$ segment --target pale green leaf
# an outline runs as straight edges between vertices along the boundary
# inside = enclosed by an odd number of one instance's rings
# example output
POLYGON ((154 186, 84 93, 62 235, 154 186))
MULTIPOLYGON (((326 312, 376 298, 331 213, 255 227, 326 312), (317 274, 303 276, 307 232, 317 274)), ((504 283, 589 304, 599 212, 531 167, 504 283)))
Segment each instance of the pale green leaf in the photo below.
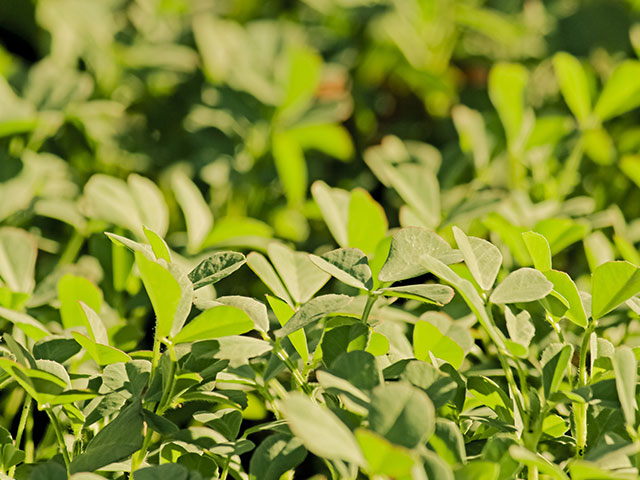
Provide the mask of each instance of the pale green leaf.
POLYGON ((279 410, 283 413, 293 434, 300 439, 308 450, 319 457, 334 460, 341 460, 361 465, 365 464, 363 455, 353 434, 330 410, 315 403, 311 399, 299 392, 291 392, 282 400, 278 401, 279 410))
POLYGON ((544 236, 538 233, 531 231, 522 233, 522 235, 526 246, 533 261, 535 268, 540 271, 543 272, 550 270, 552 265, 551 252, 549 244, 544 236))
POLYGON ((621 304, 640 292, 640 269, 629 262, 623 261, 614 261, 605 263, 596 268, 592 275, 592 315, 595 321, 600 318, 621 304))
POLYGON ((512 303, 529 302, 541 299, 550 293, 553 288, 553 284, 546 279, 544 274, 534 269, 524 267, 510 273, 496 288, 490 296, 490 302, 502 304, 512 303))
POLYGON ((347 285, 360 289, 370 290, 373 285, 372 273, 368 263, 368 259, 361 249, 354 248, 341 248, 326 253, 321 256, 310 255, 310 260, 318 267, 347 285))
POLYGON ((585 122, 591 111, 591 103, 589 83, 584 70, 578 59, 568 53, 560 52, 553 56, 553 65, 560 87, 563 96, 569 108, 574 115, 580 122, 585 122))
POLYGON ((458 228, 454 226, 453 233, 459 248, 464 258, 465 263, 469 269, 473 277, 483 290, 490 290, 494 283, 502 262, 502 255, 497 247, 485 240, 479 238, 466 236, 464 232, 458 228))
POLYGON ((388 224, 385 212, 381 205, 374 200, 368 192, 362 189, 356 188, 351 193, 349 204, 347 230, 349 247, 354 247, 360 249, 368 255, 372 254, 375 250, 378 244, 386 235, 388 224))
POLYGON ((416 260, 425 254, 429 255, 446 264, 459 262, 462 258, 460 252, 451 248, 447 242, 435 233, 425 228, 417 227, 407 227, 400 230, 393 235, 389 255, 378 276, 382 282, 393 282, 418 276, 426 273, 427 269, 416 260))
POLYGON ((182 211, 185 220, 187 233, 187 248, 189 252, 194 253, 198 252, 201 248, 207 236, 211 230, 214 222, 210 207, 204 199, 199 189, 195 184, 185 173, 180 170, 175 170, 171 177, 171 186, 177 201, 182 211))
POLYGON ((176 336, 171 340, 175 343, 185 343, 200 340, 206 340, 246 333, 254 328, 254 323, 246 312, 233 306, 221 305, 207 310, 196 317, 184 326, 176 336))

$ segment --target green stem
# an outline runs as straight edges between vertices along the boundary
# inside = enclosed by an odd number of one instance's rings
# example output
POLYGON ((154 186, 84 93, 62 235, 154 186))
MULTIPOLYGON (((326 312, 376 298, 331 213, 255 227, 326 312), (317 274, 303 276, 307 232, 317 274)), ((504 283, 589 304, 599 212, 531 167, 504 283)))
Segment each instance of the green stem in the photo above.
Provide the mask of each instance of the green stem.
POLYGON ((61 255, 58 262, 58 266, 61 266, 73 263, 77 256, 85 241, 85 237, 76 229, 74 229, 74 232, 71 238, 67 243, 65 249, 61 255))
MULTIPOLYGON (((22 441, 22 437, 26 427, 29 416, 30 418, 32 400, 30 396, 27 395, 23 404, 23 407, 15 439, 15 447, 19 449, 22 441)), ((14 465, 9 469, 8 474, 9 477, 13 477, 15 472, 16 466, 14 465)))
POLYGON ((25 453, 25 463, 34 463, 35 459, 35 451, 33 437, 33 427, 34 423, 33 416, 30 415, 27 419, 25 435, 24 451, 25 453))
POLYGON ((143 461, 152 439, 153 430, 147 427, 147 430, 143 442, 142 448, 132 456, 131 463, 131 477, 133 477, 133 472, 139 468, 143 461))
POLYGON ((157 332, 157 327, 154 336, 153 350, 152 359, 151 372, 149 381, 149 385, 151 386, 155 378, 157 367, 159 363, 160 357, 160 352, 161 340, 157 332))
POLYGON ((528 467, 528 480, 538 480, 539 476, 538 474, 538 470, 537 466, 532 466, 528 467))
POLYGON ((21 443, 23 434, 30 414, 32 401, 31 397, 27 395, 23 404, 23 408, 20 419, 15 439, 15 444, 16 448, 20 448, 21 443))
POLYGON ((172 392, 175 384, 175 376, 177 359, 176 358, 175 350, 172 344, 168 344, 168 349, 170 357, 170 361, 169 382, 167 386, 164 390, 161 400, 155 412, 159 415, 161 415, 170 407, 172 398, 171 397, 172 392))
POLYGON ((362 314, 361 320, 366 326, 368 323, 368 319, 373 306, 375 303, 378 297, 375 295, 369 295, 362 314))
POLYGON ((56 416, 53 412, 51 408, 47 408, 46 411, 49 417, 50 421, 55 433, 66 467, 68 473, 69 471, 69 467, 71 462, 69 454, 64 438, 62 427, 59 422, 56 416))
POLYGON ((313 390, 312 389, 307 382, 295 365, 293 363, 286 352, 282 347, 278 339, 274 341, 273 340, 272 344, 277 356, 282 360, 290 371, 292 375, 307 395, 311 395, 313 390))
POLYGON ((226 480, 226 479, 228 475, 230 463, 230 459, 231 458, 227 457, 224 464, 222 472, 220 478, 220 480, 226 480))
MULTIPOLYGON (((586 448, 587 432, 588 403, 573 403, 572 407, 576 432, 576 458, 582 458, 586 448)), ((585 330, 581 345, 578 372, 578 383, 580 387, 585 386, 590 382, 590 375, 586 367, 586 363, 587 353, 591 335, 596 326, 596 321, 591 321, 585 330)))
MULTIPOLYGON (((516 405, 519 411, 526 428, 529 426, 529 411, 523 407, 520 397, 524 398, 516 383, 507 359, 500 347, 496 343, 496 350, 498 358, 505 373, 505 376, 508 383, 512 390, 516 405)), ((491 326, 495 328, 495 324, 490 306, 486 306, 485 310, 490 321, 491 326)))

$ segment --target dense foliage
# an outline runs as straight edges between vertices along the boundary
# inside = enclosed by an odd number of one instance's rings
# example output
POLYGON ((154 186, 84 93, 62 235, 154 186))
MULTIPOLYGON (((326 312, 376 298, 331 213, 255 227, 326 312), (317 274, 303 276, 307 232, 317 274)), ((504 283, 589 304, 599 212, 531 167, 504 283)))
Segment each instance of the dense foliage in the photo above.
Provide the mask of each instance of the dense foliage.
POLYGON ((302 2, 238 0, 2 0, 0 10, 0 479, 290 479, 505 480, 513 478, 571 480, 636 479, 640 468, 640 424, 637 373, 640 345, 640 22, 639 2, 606 0, 306 0, 302 2))

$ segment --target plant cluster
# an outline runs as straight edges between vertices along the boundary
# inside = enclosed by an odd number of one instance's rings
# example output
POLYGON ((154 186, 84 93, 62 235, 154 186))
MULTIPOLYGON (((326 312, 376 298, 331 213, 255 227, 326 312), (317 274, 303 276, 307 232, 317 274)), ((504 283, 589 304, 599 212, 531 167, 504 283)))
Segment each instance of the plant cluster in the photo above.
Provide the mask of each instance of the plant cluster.
POLYGON ((639 478, 640 426, 637 390, 640 349, 640 60, 638 2, 557 0, 521 2, 456 0, 307 0, 299 3, 219 0, 5 0, 0 7, 0 479, 204 479, 271 480, 299 478, 427 480, 622 480, 639 478))

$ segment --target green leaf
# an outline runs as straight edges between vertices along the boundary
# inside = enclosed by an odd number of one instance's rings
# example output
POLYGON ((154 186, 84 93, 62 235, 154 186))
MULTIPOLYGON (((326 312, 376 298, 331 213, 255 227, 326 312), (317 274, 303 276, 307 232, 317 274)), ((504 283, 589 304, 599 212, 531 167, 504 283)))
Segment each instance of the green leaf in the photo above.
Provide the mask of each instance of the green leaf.
POLYGON ((330 372, 335 375, 346 380, 353 386, 358 389, 365 391, 370 390, 380 383, 379 375, 375 357, 371 354, 362 350, 346 351, 338 356, 331 364, 330 372))
POLYGON ((187 175, 180 170, 176 169, 171 177, 171 186, 185 219, 187 234, 187 250, 191 253, 195 253, 199 251, 207 236, 211 230, 214 222, 211 210, 202 195, 199 189, 187 175))
POLYGON ((156 465, 143 468, 136 470, 133 474, 133 480, 190 480, 190 472, 187 467, 178 463, 168 463, 166 464, 156 465))
POLYGON ((629 262, 623 261, 614 261, 605 263, 597 267, 592 274, 592 316, 595 321, 602 317, 630 298, 636 295, 640 292, 640 269, 629 262))
POLYGON ((370 476, 383 475, 392 478, 403 478, 410 475, 413 467, 416 462, 410 450, 394 445, 381 436, 369 430, 362 428, 358 428, 355 432, 356 438, 364 455, 366 463, 365 469, 370 476))
POLYGON ((330 314, 343 313, 343 311, 352 301, 352 297, 344 295, 329 294, 317 297, 303 305, 289 320, 280 330, 276 331, 276 336, 279 337, 287 336, 296 331, 311 323, 319 320, 330 314))
POLYGON ((526 246, 533 261, 535 268, 541 272, 545 272, 551 269, 552 265, 551 252, 549 244, 544 236, 538 233, 531 231, 522 233, 522 235, 526 246))
POLYGON ((531 265, 531 260, 521 234, 527 230, 524 227, 516 226, 512 224, 499 214, 495 212, 491 212, 487 216, 484 222, 487 227, 493 232, 497 233, 502 241, 508 248, 519 264, 524 266, 531 265))
POLYGON ((465 263, 479 286, 484 290, 490 290, 493 286, 502 262, 502 255, 498 248, 485 240, 474 237, 467 237, 462 230, 454 226, 453 233, 459 248, 464 258, 465 263))
POLYGON ((250 317, 244 311, 239 308, 225 305, 221 305, 207 310, 196 317, 184 326, 177 335, 173 337, 172 341, 176 343, 185 343, 200 340, 205 340, 234 335, 239 335, 248 332, 254 328, 254 324, 250 317))
MULTIPOLYGON (((267 300, 277 319, 280 325, 280 326, 284 326, 296 312, 286 302, 278 298, 267 295, 267 300)), ((309 360, 309 355, 306 337, 306 335, 303 329, 300 329, 288 335, 288 337, 295 349, 306 364, 309 360)))
POLYGON ((500 331, 496 329, 486 310, 484 302, 471 282, 459 276, 449 267, 439 260, 427 254, 421 257, 420 262, 426 270, 432 273, 445 282, 449 283, 457 290, 474 314, 482 326, 489 334, 493 342, 499 348, 504 348, 503 336, 500 331))
POLYGON ((291 305, 293 303, 290 296, 280 278, 270 263, 262 254, 255 252, 251 252, 246 259, 247 264, 251 269, 270 290, 278 297, 291 305))
POLYGON ((75 331, 71 332, 73 337, 87 352, 98 365, 103 366, 121 362, 127 362, 131 361, 131 357, 124 352, 114 347, 96 342, 87 336, 75 331))
POLYGON ((369 410, 369 427, 375 432, 381 435, 395 445, 403 446, 407 448, 413 448, 429 440, 435 429, 435 410, 433 404, 425 392, 408 384, 398 383, 391 383, 378 386, 372 392, 369 410))
POLYGON ((599 266, 607 262, 611 262, 615 260, 615 253, 612 245, 605 234, 601 230, 596 230, 590 234, 584 239, 583 243, 589 267, 592 273, 599 266))
POLYGON ((74 458, 70 466, 71 473, 97 470, 109 464, 126 458, 140 449, 143 442, 143 419, 141 402, 137 401, 123 409, 118 416, 106 425, 87 445, 83 453, 74 458))
POLYGON ((521 345, 526 348, 530 345, 531 341, 535 335, 535 328, 531 321, 531 317, 528 311, 524 310, 515 316, 506 305, 505 307, 505 317, 507 329, 511 340, 521 345))
POLYGON ((275 268, 285 285, 293 300, 297 303, 305 303, 328 281, 330 275, 318 268, 309 258, 307 254, 301 252, 297 252, 282 244, 273 242, 269 245, 267 250, 270 258, 275 268))
POLYGON ((432 231, 419 227, 406 227, 393 234, 389 255, 378 276, 382 282, 393 282, 403 280, 421 275, 427 272, 426 268, 415 260, 426 254, 432 256, 446 264, 455 263, 463 259, 459 252, 451 248, 447 242, 432 231))
POLYGON ((289 204, 295 206, 302 205, 306 197, 307 185, 307 168, 302 148, 296 140, 286 132, 279 132, 273 135, 272 144, 272 152, 279 178, 282 185, 289 204))
POLYGON ((640 62, 635 60, 626 60, 617 66, 607 81, 595 105, 594 112, 602 121, 615 117, 635 108, 640 104, 640 84, 636 81, 640 76, 640 62))
POLYGON ((165 241, 157 234, 143 225, 143 230, 144 234, 149 242, 155 255, 157 259, 164 259, 167 263, 171 263, 171 258, 169 249, 165 241))
POLYGON ((568 302, 569 306, 564 315, 574 323, 584 328, 588 325, 588 320, 580 294, 575 284, 568 274, 555 270, 549 270, 544 273, 545 277, 553 284, 553 289, 565 298, 568 302))
POLYGON ((2 307, 0 307, 0 317, 12 323, 23 331, 29 337, 37 341, 42 339, 51 335, 51 333, 37 320, 29 315, 2 307))
POLYGON ((20 229, 9 227, 0 228, 0 276, 5 284, 14 292, 32 293, 35 283, 34 275, 36 259, 38 250, 36 237, 20 229))
POLYGON ((437 418, 435 432, 429 441, 430 445, 439 456, 445 460, 448 464, 453 465, 460 463, 466 463, 467 456, 466 455, 464 439, 458 426, 453 421, 443 418, 437 418))
POLYGON ((637 473, 628 473, 605 469, 594 462, 579 460, 571 462, 568 466, 570 475, 572 480, 637 480, 637 473))
POLYGON ((147 178, 136 174, 130 174, 127 180, 129 190, 139 213, 142 225, 148 225, 161 238, 167 233, 169 222, 169 211, 162 192, 154 182, 147 178))
POLYGON ((433 284, 422 284, 420 285, 408 285, 404 286, 383 288, 378 291, 384 296, 393 297, 413 299, 427 303, 443 306, 451 301, 455 292, 451 287, 445 285, 433 284))
POLYGON ((234 295, 230 296, 218 297, 214 302, 225 305, 233 306, 242 310, 250 317, 253 322, 255 329, 265 333, 269 331, 269 322, 267 310, 265 305, 252 297, 247 297, 234 295))
POLYGON ((300 145, 303 150, 316 150, 343 161, 349 161, 353 156, 354 152, 354 148, 352 140, 348 130, 342 125, 330 123, 319 124, 316 123, 307 125, 303 124, 287 129, 287 134, 295 140, 300 145))
POLYGON ((557 438, 565 434, 569 428, 566 421, 561 417, 555 414, 551 414, 544 418, 542 428, 544 433, 553 437, 557 438))
POLYGON ((430 362, 430 353, 434 356, 449 363, 456 369, 460 368, 464 359, 464 350, 452 339, 444 335, 438 328, 427 321, 417 321, 414 327, 413 336, 413 346, 414 354, 417 359, 430 362))
POLYGON ((501 466, 495 463, 486 461, 474 460, 464 465, 454 472, 456 480, 498 480, 501 466))
POLYGON ((95 174, 86 183, 84 189, 84 196, 85 208, 89 217, 105 221, 115 225, 123 227, 131 231, 139 238, 143 237, 142 226, 143 222, 131 191, 128 186, 123 180, 103 174, 95 174))
POLYGON ((430 166, 408 163, 403 163, 393 167, 387 164, 385 175, 392 186, 420 220, 423 225, 430 228, 435 228, 440 224, 441 218, 440 192, 439 183, 435 173, 430 166))
POLYGON ((347 224, 349 215, 350 193, 342 189, 332 188, 322 181, 315 181, 312 185, 311 190, 313 197, 321 212, 325 222, 337 244, 341 247, 345 248, 349 246, 349 242, 347 228, 347 224))
POLYGON ((302 393, 292 391, 284 399, 277 402, 279 409, 284 415, 293 434, 300 439, 308 450, 319 457, 334 460, 341 460, 360 465, 364 464, 364 458, 353 433, 330 411, 326 408, 318 405, 302 393))
POLYGON ((476 171, 481 171, 488 165, 490 157, 490 153, 488 137, 486 132, 484 119, 481 113, 462 105, 455 105, 451 111, 451 116, 458 134, 459 138, 460 147, 463 152, 472 152, 476 171))
POLYGON ((35 359, 43 359, 52 360, 59 363, 63 363, 76 354, 81 350, 81 346, 73 339, 54 335, 48 335, 47 337, 40 340, 32 347, 33 355, 35 359))
POLYGON ((572 345, 551 344, 544 350, 541 363, 543 367, 542 372, 542 376, 545 398, 549 399, 551 395, 557 391, 563 378, 573 354, 573 349, 572 345))
POLYGON ((102 291, 90 281, 88 279, 70 274, 65 274, 59 281, 57 285, 58 295, 60 302, 60 310, 63 326, 69 328, 76 326, 86 326, 87 322, 85 314, 81 306, 80 301, 87 305, 93 310, 99 312, 102 306, 102 291))
POLYGON ((215 283, 230 275, 241 267, 246 261, 245 257, 240 253, 229 251, 216 253, 199 263, 187 276, 193 284, 193 288, 196 289, 215 283))
POLYGON ((469 392, 479 401, 484 405, 492 409, 504 421, 511 424, 513 420, 512 406, 512 402, 505 392, 492 380, 483 376, 473 376, 468 379, 467 386, 469 392))
POLYGON ((366 190, 357 188, 351 192, 349 205, 347 229, 348 241, 349 247, 354 247, 360 249, 368 255, 374 253, 379 242, 385 237, 388 226, 388 222, 384 210, 380 204, 376 202, 366 190))
POLYGON ((533 269, 525 267, 511 272, 496 288, 490 296, 490 301, 493 303, 503 304, 512 303, 529 302, 541 299, 550 293, 553 288, 553 284, 546 279, 543 273, 533 269))
POLYGON ((614 162, 616 155, 615 146, 613 140, 607 131, 603 128, 589 129, 583 133, 584 152, 596 163, 602 165, 610 165, 614 162))
POLYGON ((371 290, 373 283, 372 275, 367 258, 363 251, 357 248, 341 248, 326 253, 321 256, 310 255, 310 260, 321 269, 346 284, 359 289, 371 290))
POLYGON ((632 428, 635 428, 636 422, 636 411, 637 407, 636 398, 637 370, 637 359, 632 349, 626 346, 621 346, 616 348, 615 352, 612 358, 613 367, 615 374, 615 381, 619 399, 626 423, 632 428))
POLYGON ((178 427, 171 421, 144 408, 142 411, 145 422, 149 428, 163 435, 170 435, 179 432, 178 427))
POLYGON ((640 154, 626 154, 622 156, 619 164, 620 168, 629 179, 633 181, 636 186, 640 187, 640 154))
POLYGON ((553 56, 553 65, 560 87, 563 96, 569 108, 573 114, 581 123, 585 121, 591 112, 591 103, 589 83, 584 70, 580 62, 573 56, 564 52, 559 52, 553 56))
POLYGON ((492 68, 489 74, 488 85, 489 96, 500 117, 505 130, 507 139, 510 144, 514 143, 521 133, 524 116, 524 92, 528 77, 528 73, 525 67, 519 64, 501 63, 497 63, 492 68))
POLYGON ((83 313, 86 319, 85 324, 89 333, 90 338, 96 342, 101 344, 108 345, 109 341, 106 328, 102 320, 94 310, 83 302, 79 301, 83 313))
POLYGON ((295 44, 296 46, 289 49, 287 57, 287 74, 285 86, 284 98, 279 106, 280 112, 290 116, 301 110, 311 99, 316 89, 319 82, 322 68, 322 58, 316 53, 308 47, 303 44, 295 44))
POLYGON ((307 453, 302 443, 299 439, 286 434, 279 433, 268 437, 260 443, 252 455, 249 467, 249 474, 254 478, 262 480, 279 480, 284 473, 295 468, 305 459, 307 453))
POLYGON ((509 453, 512 458, 529 467, 536 467, 541 472, 556 480, 570 480, 560 467, 552 463, 540 454, 531 452, 523 447, 514 445, 509 448, 509 453))
POLYGON ((537 222, 534 228, 534 232, 538 233, 544 236, 548 242, 550 247, 551 255, 555 255, 574 243, 583 239, 588 232, 589 227, 582 223, 578 223, 571 219, 557 218, 549 218, 537 222))
POLYGON ((149 260, 139 252, 135 252, 135 256, 136 262, 144 285, 153 307, 156 317, 156 334, 161 338, 169 336, 172 331, 175 321, 181 326, 185 319, 188 311, 183 315, 180 308, 183 301, 183 292, 179 283, 168 270, 158 263, 149 260))

